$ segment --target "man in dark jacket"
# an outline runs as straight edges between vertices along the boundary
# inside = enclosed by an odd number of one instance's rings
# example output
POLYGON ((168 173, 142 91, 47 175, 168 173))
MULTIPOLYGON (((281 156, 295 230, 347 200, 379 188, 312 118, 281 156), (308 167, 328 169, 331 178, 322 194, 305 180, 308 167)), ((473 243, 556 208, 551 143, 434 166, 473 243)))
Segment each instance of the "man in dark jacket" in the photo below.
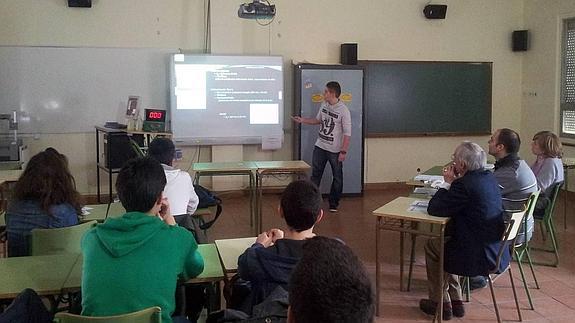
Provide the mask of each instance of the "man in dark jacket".
MULTIPOLYGON (((466 276, 486 275, 495 269, 497 256, 504 227, 501 193, 494 175, 485 169, 486 161, 486 154, 480 146, 471 142, 464 142, 456 148, 453 158, 453 165, 445 168, 443 174, 445 181, 445 186, 439 190, 430 201, 427 212, 431 215, 451 218, 446 231, 444 284, 445 288, 442 301, 440 297, 439 274, 439 239, 430 239, 425 248, 427 273, 429 284, 429 299, 420 300, 420 309, 427 314, 434 314, 438 302, 443 301, 443 319, 448 320, 454 315, 458 317, 464 316, 461 289, 457 275, 466 276)), ((509 252, 505 249, 499 270, 505 269, 509 262, 509 252)))
POLYGON ((322 219, 323 211, 320 206, 322 201, 319 189, 312 183, 308 181, 294 181, 287 186, 282 195, 279 208, 279 214, 285 221, 288 227, 285 233, 279 229, 272 229, 259 235, 254 245, 247 249, 238 259, 238 271, 240 278, 251 283, 251 300, 245 311, 251 314, 251 308, 265 299, 276 287, 280 286, 287 290, 290 275, 292 270, 302 255, 302 246, 306 239, 316 236, 313 232, 314 226, 322 219))

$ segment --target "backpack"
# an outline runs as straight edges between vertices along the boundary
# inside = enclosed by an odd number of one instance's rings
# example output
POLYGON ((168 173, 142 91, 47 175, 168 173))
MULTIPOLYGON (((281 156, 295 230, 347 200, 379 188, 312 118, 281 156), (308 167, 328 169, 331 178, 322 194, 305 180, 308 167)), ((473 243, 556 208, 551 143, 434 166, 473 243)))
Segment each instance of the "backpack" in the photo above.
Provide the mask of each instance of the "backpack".
POLYGON ((199 226, 201 230, 206 230, 210 228, 220 216, 222 211, 222 200, 214 194, 209 190, 200 185, 194 185, 194 189, 199 199, 199 202, 197 208, 206 208, 216 206, 216 213, 213 219, 207 222, 203 222, 199 226))

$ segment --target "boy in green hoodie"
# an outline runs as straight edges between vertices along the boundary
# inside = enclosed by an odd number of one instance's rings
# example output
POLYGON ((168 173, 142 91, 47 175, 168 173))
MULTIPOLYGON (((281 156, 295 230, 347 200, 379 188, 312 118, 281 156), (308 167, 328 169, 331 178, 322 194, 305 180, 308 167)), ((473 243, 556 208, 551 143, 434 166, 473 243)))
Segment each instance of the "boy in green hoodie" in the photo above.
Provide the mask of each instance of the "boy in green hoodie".
POLYGON ((163 197, 163 190, 166 184, 166 178, 161 164, 150 158, 139 158, 127 162, 118 175, 116 186, 118 196, 127 213, 119 218, 110 218, 103 224, 96 227, 85 234, 82 241, 83 263, 82 290, 82 314, 89 316, 104 316, 131 313, 154 305, 162 308, 162 322, 172 322, 171 315, 174 310, 176 285, 178 278, 186 280, 195 277, 203 271, 203 259, 197 251, 197 245, 192 235, 185 229, 177 226, 171 213, 167 199, 163 197))

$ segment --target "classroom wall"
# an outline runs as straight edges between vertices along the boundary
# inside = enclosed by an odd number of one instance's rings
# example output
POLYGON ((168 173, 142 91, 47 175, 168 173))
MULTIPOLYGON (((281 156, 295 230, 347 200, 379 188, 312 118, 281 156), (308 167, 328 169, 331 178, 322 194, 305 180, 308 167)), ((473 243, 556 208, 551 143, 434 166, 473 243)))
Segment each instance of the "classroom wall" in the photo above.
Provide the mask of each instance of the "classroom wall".
MULTIPOLYGON (((521 121, 522 136, 524 143, 522 153, 526 160, 533 162, 534 158, 530 151, 530 140, 535 133, 541 130, 551 130, 559 134, 560 118, 559 109, 561 74, 561 21, 566 18, 575 17, 575 1, 567 0, 546 1, 542 0, 529 0, 524 3, 525 29, 530 29, 531 43, 531 49, 523 54, 523 64, 522 77, 523 81, 522 102, 523 111, 521 121)), ((564 146, 564 155, 568 157, 575 157, 575 147, 564 146)), ((569 187, 571 191, 575 190, 575 172, 571 171, 569 179, 569 187)), ((574 144, 575 140, 565 140, 574 144)))
MULTIPOLYGON (((286 138, 282 149, 275 152, 263 152, 258 146, 246 146, 243 150, 243 159, 290 159, 292 155, 291 145, 292 125, 289 119, 293 102, 291 95, 293 91, 292 62, 339 63, 339 44, 346 42, 357 42, 359 47, 358 59, 406 60, 492 61, 494 65, 493 86, 493 127, 521 128, 525 121, 521 118, 522 112, 522 61, 526 53, 513 53, 510 48, 511 31, 524 28, 524 3, 531 4, 522 0, 442 1, 448 5, 447 20, 426 20, 421 12, 428 0, 366 0, 362 1, 322 0, 274 0, 278 13, 274 21, 268 26, 259 26, 256 21, 237 19, 237 8, 242 1, 212 0, 211 35, 211 51, 215 54, 262 54, 283 55, 285 62, 285 118, 286 138)), ((204 1, 174 0, 155 1, 149 0, 95 1, 92 9, 67 8, 64 0, 0 0, 0 45, 33 45, 178 48, 200 52, 204 43, 203 24, 204 1)), ((418 167, 423 169, 449 160, 454 148, 461 140, 470 139, 487 148, 487 136, 476 137, 392 138, 368 138, 365 143, 365 183, 403 181, 412 176, 418 167)), ((31 154, 48 145, 54 146, 70 156, 72 168, 81 193, 95 193, 95 162, 94 134, 73 135, 45 135, 36 140, 29 138, 31 154)), ((185 150, 187 157, 182 163, 186 168, 197 150, 190 148, 185 150)), ((201 160, 210 160, 210 148, 201 149, 201 160)))

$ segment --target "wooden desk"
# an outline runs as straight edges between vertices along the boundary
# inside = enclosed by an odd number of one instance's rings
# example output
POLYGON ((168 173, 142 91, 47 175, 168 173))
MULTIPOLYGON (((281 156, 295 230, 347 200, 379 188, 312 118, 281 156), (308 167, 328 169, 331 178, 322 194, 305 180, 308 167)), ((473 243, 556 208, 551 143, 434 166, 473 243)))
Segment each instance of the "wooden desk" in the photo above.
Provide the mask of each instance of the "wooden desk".
POLYGON ((19 178, 23 172, 23 170, 0 170, 0 185, 5 183, 6 182, 14 182, 18 181, 19 178))
MULTIPOLYGON (((80 217, 81 222, 85 222, 94 220, 101 223, 105 221, 108 204, 93 204, 84 206, 92 209, 88 210, 89 214, 84 215, 80 217)), ((108 214, 108 218, 114 218, 119 217, 126 213, 126 211, 120 202, 110 203, 110 208, 108 214)), ((201 208, 195 210, 194 215, 211 215, 212 211, 208 208, 201 208)))
MULTIPOLYGON (((443 168, 446 166, 433 166, 433 167, 429 169, 422 173, 421 172, 422 175, 441 176, 443 173, 443 168)), ((415 177, 406 182, 407 185, 414 186, 424 186, 428 185, 425 182, 418 180, 415 179, 415 177)))
MULTIPOLYGON (((440 238, 440 257, 439 262, 440 280, 439 285, 443 287, 444 257, 444 237, 445 227, 450 218, 431 216, 425 211, 408 211, 411 204, 419 199, 404 197, 399 197, 394 200, 375 210, 373 214, 377 216, 376 229, 376 295, 377 303, 376 314, 379 315, 380 285, 380 235, 382 230, 396 231, 400 233, 400 290, 403 290, 403 267, 404 263, 403 256, 403 242, 405 233, 409 233, 440 238), (425 230, 418 230, 421 223, 434 224, 439 225, 440 229, 438 233, 425 230)), ((438 309, 438 321, 442 322, 442 316, 443 302, 440 302, 438 309)), ((440 288, 441 292, 440 299, 443 299, 443 288, 440 288)))
POLYGON ((219 240, 215 240, 215 244, 217 248, 223 268, 226 273, 233 273, 237 272, 238 264, 238 257, 243 254, 245 250, 253 245, 256 241, 256 237, 250 237, 248 238, 225 239, 219 240))
POLYGON ((564 171, 564 187, 563 185, 565 195, 563 201, 564 199, 564 229, 567 229, 567 209, 568 205, 567 201, 568 185, 569 170, 571 169, 575 169, 575 158, 563 158, 562 160, 564 171))
POLYGON ((256 178, 256 188, 257 192, 256 197, 256 230, 255 234, 258 234, 262 232, 262 204, 263 178, 267 176, 284 175, 294 175, 307 177, 307 174, 311 167, 304 161, 298 160, 296 161, 256 161, 255 163, 257 167, 256 178))
POLYGON ((0 299, 11 299, 16 297, 24 288, 32 288, 40 295, 56 295, 60 294, 62 287, 66 281, 74 265, 80 256, 79 254, 60 254, 58 255, 35 256, 23 257, 0 258, 0 299))
POLYGON ((255 162, 249 161, 242 162, 214 162, 194 163, 191 169, 195 172, 194 181, 195 184, 199 184, 199 180, 201 176, 217 176, 240 175, 249 177, 250 212, 250 226, 253 226, 255 217, 255 203, 254 198, 256 186, 254 172, 257 168, 255 162))
MULTIPOLYGON (((202 244, 198 246, 198 251, 204 260, 204 269, 202 273, 196 277, 192 278, 185 282, 186 284, 209 283, 221 281, 224 279, 224 274, 215 244, 202 244)), ((83 259, 81 255, 80 255, 75 263, 70 267, 69 274, 61 287, 63 293, 67 293, 80 291, 81 287, 82 275, 83 259)))
MULTIPOLYGON (((93 204, 84 206, 92 209, 86 211, 90 213, 80 217, 80 220, 84 222, 95 220, 99 222, 104 222, 106 218, 106 213, 108 209, 108 204, 93 204)), ((108 212, 108 217, 112 218, 121 216, 126 213, 126 211, 120 202, 110 203, 110 208, 108 212)))

